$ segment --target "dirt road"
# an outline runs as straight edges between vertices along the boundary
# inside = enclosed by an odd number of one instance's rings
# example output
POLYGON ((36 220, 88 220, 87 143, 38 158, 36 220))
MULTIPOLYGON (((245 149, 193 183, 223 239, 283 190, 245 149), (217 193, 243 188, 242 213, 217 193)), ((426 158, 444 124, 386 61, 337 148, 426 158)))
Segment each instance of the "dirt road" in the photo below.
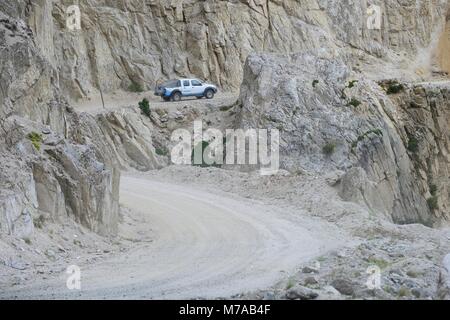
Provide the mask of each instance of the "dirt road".
POLYGON ((134 93, 119 91, 112 94, 104 95, 105 108, 104 109, 100 95, 77 101, 71 101, 71 105, 79 112, 85 112, 93 114, 97 114, 102 112, 115 110, 129 107, 136 108, 139 102, 145 98, 149 100, 151 109, 174 109, 187 104, 194 107, 205 107, 209 105, 212 105, 218 108, 222 106, 229 106, 236 102, 238 95, 237 93, 219 92, 212 100, 204 99, 199 99, 192 97, 183 98, 183 100, 178 102, 165 102, 159 97, 154 96, 153 92, 134 93))
POLYGON ((121 204, 131 209, 141 220, 141 230, 148 230, 154 241, 144 246, 140 245, 126 253, 119 253, 107 260, 94 264, 81 266, 82 291, 69 291, 66 287, 66 273, 44 282, 30 283, 25 287, 0 293, 0 298, 77 299, 100 299, 195 298, 199 297, 208 298, 226 297, 251 290, 266 288, 291 272, 301 263, 343 244, 343 239, 336 239, 326 226, 306 217, 302 220, 286 218, 286 212, 280 212, 278 208, 241 198, 223 196, 195 189, 190 189, 172 184, 157 182, 145 177, 124 176, 121 183, 121 204))

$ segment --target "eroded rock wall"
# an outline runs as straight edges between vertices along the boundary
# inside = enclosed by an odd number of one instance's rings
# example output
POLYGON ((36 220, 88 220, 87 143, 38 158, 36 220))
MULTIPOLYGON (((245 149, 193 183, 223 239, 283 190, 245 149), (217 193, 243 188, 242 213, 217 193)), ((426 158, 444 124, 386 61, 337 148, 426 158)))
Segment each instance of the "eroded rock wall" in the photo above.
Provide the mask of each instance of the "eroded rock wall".
POLYGON ((26 6, 19 2, 15 6, 1 2, 0 13, 0 88, 0 169, 1 173, 0 190, 0 231, 25 238, 31 235, 35 219, 51 219, 55 221, 70 217, 95 231, 105 235, 114 233, 117 228, 119 207, 118 198, 119 172, 113 166, 106 168, 92 145, 81 145, 74 140, 70 130, 76 122, 78 115, 73 113, 61 97, 56 83, 57 73, 48 63, 35 46, 32 32, 22 20, 8 15, 3 12, 20 15, 26 6))
POLYGON ((373 58, 380 58, 390 63, 393 69, 400 67, 408 69, 413 73, 418 70, 423 74, 430 64, 429 47, 434 45, 433 40, 434 33, 442 29, 448 4, 446 0, 373 1, 383 9, 382 30, 369 30, 366 24, 368 3, 364 1, 298 0, 277 1, 259 0, 223 1, 124 0, 120 1, 78 0, 82 16, 82 31, 71 32, 65 27, 67 7, 75 3, 70 0, 32 0, 28 6, 27 19, 35 35, 36 43, 46 58, 58 72, 57 82, 69 97, 78 98, 96 94, 99 88, 106 92, 120 88, 128 89, 133 82, 145 89, 152 89, 157 81, 178 76, 196 76, 216 83, 225 90, 238 90, 243 77, 243 66, 249 53, 272 52, 287 54, 323 47, 339 49, 343 47, 352 53, 353 57, 348 59, 348 63, 374 65, 373 58))
POLYGON ((332 173, 338 176, 336 187, 345 200, 363 203, 374 212, 382 213, 397 223, 412 223, 416 222, 433 225, 449 219, 449 196, 448 191, 450 162, 448 156, 449 135, 448 118, 448 95, 449 83, 421 85, 402 85, 402 93, 387 94, 388 89, 358 73, 351 70, 344 62, 342 56, 331 51, 314 51, 295 55, 253 55, 248 58, 239 102, 235 109, 237 113, 236 128, 270 128, 280 130, 281 167, 291 172, 311 172, 324 175, 332 173))

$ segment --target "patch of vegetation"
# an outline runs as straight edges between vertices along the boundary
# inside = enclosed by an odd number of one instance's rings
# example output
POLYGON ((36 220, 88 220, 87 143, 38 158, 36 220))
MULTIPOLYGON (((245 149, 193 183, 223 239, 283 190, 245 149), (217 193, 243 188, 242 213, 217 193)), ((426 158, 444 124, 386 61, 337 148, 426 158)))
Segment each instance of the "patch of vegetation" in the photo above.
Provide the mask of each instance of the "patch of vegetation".
POLYGON ((410 295, 410 291, 409 289, 405 287, 401 287, 398 292, 398 297, 405 297, 410 295))
POLYGON ((408 143, 407 148, 410 152, 416 153, 419 149, 419 142, 415 137, 411 136, 410 135, 408 143))
POLYGON ((288 290, 294 287, 295 285, 295 280, 292 278, 290 278, 287 283, 286 286, 286 290, 288 290))
POLYGON ((140 103, 139 101, 139 107, 142 112, 149 117, 151 116, 151 112, 148 99, 144 98, 140 103))
POLYGON ((224 112, 227 111, 231 110, 234 106, 232 105, 227 105, 225 106, 221 106, 219 109, 219 110, 224 112))
POLYGON ((428 197, 427 202, 428 206, 430 210, 434 211, 434 210, 438 209, 438 198, 437 196, 433 196, 429 198, 428 197))
POLYGON ((134 81, 132 81, 128 88, 128 91, 136 93, 140 93, 144 91, 144 90, 140 84, 134 81))
POLYGON ((155 148, 155 151, 157 155, 162 156, 166 156, 168 154, 168 150, 161 148, 155 148))
POLYGON ((40 151, 42 142, 43 142, 41 134, 34 132, 32 132, 28 134, 27 137, 31 142, 36 149, 36 150, 40 151))
POLYGON ((389 285, 384 285, 383 288, 384 291, 388 293, 392 294, 393 290, 392 287, 388 286, 389 285))
POLYGON ((352 80, 348 82, 347 87, 348 88, 353 88, 356 84, 357 82, 358 84, 358 80, 352 80))
POLYGON ((314 89, 319 83, 319 80, 313 80, 312 85, 314 89))
POLYGON ((38 218, 33 219, 33 222, 34 226, 40 229, 42 229, 44 225, 45 221, 45 216, 41 214, 38 218))
POLYGON ((393 94, 397 94, 404 90, 404 86, 401 84, 397 82, 391 82, 390 84, 389 82, 387 89, 386 88, 386 93, 389 95, 393 94))
POLYGON ((434 196, 436 196, 438 189, 437 185, 435 184, 431 184, 429 187, 431 195, 434 196))
POLYGON ((380 259, 372 257, 373 258, 369 258, 368 261, 371 265, 375 265, 379 267, 382 270, 388 267, 390 263, 385 260, 380 258, 380 259))
POLYGON ((353 98, 352 98, 348 104, 348 106, 352 106, 352 107, 356 108, 363 103, 360 102, 362 101, 357 100, 359 99, 353 98))
POLYGON ((359 142, 364 140, 367 137, 372 134, 374 134, 381 137, 382 135, 383 137, 383 133, 381 129, 377 128, 378 129, 373 129, 369 130, 358 136, 357 140, 353 141, 352 145, 352 149, 356 148, 359 142))
POLYGON ((325 155, 329 156, 331 155, 335 152, 336 146, 336 145, 337 144, 329 142, 331 143, 327 143, 322 149, 322 151, 325 155))
POLYGON ((211 164, 206 163, 204 154, 205 156, 205 151, 208 146, 209 146, 209 142, 205 141, 203 141, 199 143, 193 148, 191 158, 192 164, 193 166, 208 167, 219 167, 221 166, 215 163, 211 164), (195 160, 195 154, 197 154, 200 153, 202 157, 202 163, 200 164, 196 164, 194 160, 195 160))
POLYGON ((410 270, 406 273, 409 277, 414 278, 418 278, 420 274, 418 272, 411 270, 410 270))
POLYGON ((25 238, 24 240, 27 245, 31 245, 32 242, 30 238, 25 238))

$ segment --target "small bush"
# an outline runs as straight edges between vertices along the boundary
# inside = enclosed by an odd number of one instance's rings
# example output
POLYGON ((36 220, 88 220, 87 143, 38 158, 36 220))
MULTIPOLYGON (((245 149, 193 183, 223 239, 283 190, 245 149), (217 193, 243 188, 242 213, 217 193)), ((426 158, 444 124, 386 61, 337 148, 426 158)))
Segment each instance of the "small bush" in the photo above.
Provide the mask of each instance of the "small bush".
POLYGON ((34 226, 40 229, 42 229, 44 225, 45 221, 45 216, 43 215, 41 215, 37 218, 33 219, 34 226))
POLYGON ((398 296, 401 297, 405 297, 410 295, 410 291, 409 289, 405 287, 401 287, 398 292, 398 296))
POLYGON ((362 141, 368 136, 371 134, 375 134, 380 137, 383 136, 383 132, 381 129, 377 128, 378 129, 373 129, 369 130, 362 134, 358 136, 358 138, 354 141, 352 143, 352 149, 356 148, 358 144, 358 142, 362 141))
POLYGON ((413 270, 410 270, 406 273, 409 277, 413 278, 417 278, 421 275, 419 273, 413 270))
POLYGON ((313 88, 314 88, 319 84, 319 80, 314 80, 312 83, 313 88))
POLYGON ((389 263, 385 260, 380 258, 376 258, 372 257, 373 258, 369 258, 368 262, 372 265, 374 265, 378 266, 382 270, 388 267, 389 265, 389 263))
POLYGON ((36 149, 36 150, 40 151, 42 142, 42 135, 38 133, 34 132, 31 132, 27 137, 31 142, 36 149))
POLYGON ((230 110, 235 106, 233 105, 224 105, 226 106, 222 106, 218 109, 221 111, 225 112, 230 110))
POLYGON ((351 82, 350 80, 347 86, 347 88, 353 88, 356 84, 357 82, 358 84, 358 80, 352 80, 351 82))
POLYGON ((151 112, 148 99, 144 98, 140 103, 139 101, 139 107, 142 112, 149 117, 151 116, 151 112))
POLYGON ((206 148, 210 145, 209 144, 207 141, 202 141, 195 146, 192 151, 191 159, 193 166, 208 167, 218 167, 219 165, 215 163, 211 164, 211 165, 206 163, 204 156, 206 148), (202 159, 202 163, 200 164, 196 164, 194 160, 195 160, 195 154, 197 153, 201 153, 202 159))
POLYGON ((31 245, 32 242, 30 238, 25 238, 24 240, 27 245, 31 245))
POLYGON ((436 184, 432 184, 429 186, 431 195, 434 196, 437 194, 438 188, 436 184))
POLYGON ((162 156, 166 156, 168 153, 169 152, 165 149, 160 148, 156 148, 155 151, 157 155, 162 156))
POLYGON ((410 137, 408 143, 407 149, 411 152, 416 153, 419 149, 419 144, 418 140, 414 137, 410 137))
POLYGON ((140 84, 136 82, 132 81, 133 82, 129 85, 128 90, 131 92, 139 93, 144 91, 144 90, 140 84))
POLYGON ((327 143, 323 148, 322 150, 324 154, 329 156, 330 155, 334 153, 335 151, 336 145, 333 143, 327 143))
POLYGON ((388 84, 387 93, 388 95, 395 94, 397 94, 404 90, 404 86, 403 85, 396 82, 395 82, 388 84))
POLYGON ((288 290, 294 287, 295 285, 295 280, 292 278, 290 278, 287 283, 286 286, 286 290, 288 290))
POLYGON ((428 206, 430 210, 434 210, 438 209, 438 200, 437 196, 434 196, 429 198, 428 197, 427 202, 428 206))
POLYGON ((353 98, 352 98, 348 104, 350 106, 354 106, 352 107, 357 108, 360 104, 361 106, 361 101, 357 100, 359 99, 353 98))

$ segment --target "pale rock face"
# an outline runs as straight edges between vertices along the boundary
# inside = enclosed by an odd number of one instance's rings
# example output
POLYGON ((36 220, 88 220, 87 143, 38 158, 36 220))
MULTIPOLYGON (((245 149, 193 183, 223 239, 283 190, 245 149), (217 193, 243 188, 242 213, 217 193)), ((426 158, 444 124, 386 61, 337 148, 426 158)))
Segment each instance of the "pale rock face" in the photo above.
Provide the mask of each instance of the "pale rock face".
POLYGON ((441 88, 416 86, 406 88, 402 95, 387 96, 379 85, 359 74, 352 73, 339 56, 329 51, 315 51, 287 56, 271 55, 251 55, 247 61, 239 103, 235 108, 237 113, 236 128, 264 128, 280 130, 281 168, 292 172, 303 171, 325 174, 338 170, 346 172, 337 187, 345 200, 363 203, 373 210, 382 213, 397 223, 409 223, 418 222, 430 225, 449 219, 448 172, 450 168, 448 158, 449 133, 448 120, 448 83, 441 88), (439 208, 429 208, 427 201, 432 195, 428 192, 435 183, 437 188, 439 208), (419 142, 419 152, 408 151, 410 136, 415 136, 419 142), (327 146, 331 148, 331 152, 324 151, 327 146), (416 99, 415 110, 411 107, 416 99), (358 103, 352 106, 352 100, 358 103))
MULTIPOLYGON (((0 148, 2 177, 0 187, 0 227, 2 232, 27 239, 33 231, 33 220, 45 215, 56 221, 68 216, 97 232, 105 235, 114 234, 117 229, 119 207, 118 200, 119 173, 113 166, 106 168, 97 159, 92 147, 72 143, 69 129, 76 120, 78 115, 69 113, 54 84, 55 74, 34 46, 29 28, 20 20, 15 19, 0 12, 0 25, 1 53, 0 66, 1 70, 0 111, 0 148), (28 135, 33 132, 42 136, 36 147, 32 145, 28 135), (52 135, 46 137, 43 132, 52 135)), ((20 1, 16 7, 8 5, 7 9, 14 13, 14 9, 22 12, 20 1)), ((5 4, 1 3, 2 10, 5 4)))
MULTIPOLYGON (((117 227, 119 168, 154 169, 165 165, 155 153, 155 139, 165 141, 158 133, 163 117, 143 118, 138 112, 101 114, 96 117, 84 114, 78 115, 64 101, 98 94, 100 88, 105 92, 128 88, 134 83, 150 90, 158 81, 178 76, 196 76, 214 82, 226 90, 241 90, 240 102, 236 109, 236 127, 279 128, 282 132, 282 168, 328 174, 343 172, 335 184, 344 200, 359 202, 399 223, 420 222, 430 225, 449 219, 448 85, 405 85, 406 90, 394 97, 387 95, 374 80, 397 78, 414 81, 448 71, 446 29, 450 6, 447 0, 373 1, 382 8, 382 30, 369 30, 366 25, 367 4, 363 1, 301 0, 182 1, 164 0, 125 0, 121 1, 79 0, 82 31, 68 31, 65 25, 67 7, 74 4, 69 0, 0 1, 0 150, 2 158, 11 160, 1 163, 3 176, 0 187, 1 230, 24 237, 32 231, 32 219, 43 213, 57 219, 68 216, 100 233, 113 233, 117 227), (30 130, 41 132, 50 130, 42 144, 42 150, 37 151, 26 137, 30 130), (412 136, 419 142, 419 153, 407 149, 412 136), (322 150, 330 142, 335 151, 327 155, 322 150), (350 80, 360 80, 355 87, 343 90, 350 80), (436 196, 436 208, 431 209, 427 201, 436 196), (361 105, 350 107, 351 97, 359 100, 361 105)), ((179 123, 169 122, 164 126, 174 129, 179 123)))
MULTIPOLYGON (((73 98, 95 95, 100 87, 106 92, 121 88, 126 89, 134 82, 145 88, 153 88, 156 82, 178 76, 196 76, 216 83, 224 89, 237 90, 243 77, 243 66, 249 54, 255 52, 274 52, 286 54, 323 47, 334 48, 346 47, 353 57, 347 63, 364 64, 373 57, 381 58, 396 67, 410 68, 412 73, 418 70, 423 74, 431 65, 428 46, 437 46, 431 41, 434 33, 443 29, 448 4, 446 0, 396 1, 374 1, 382 10, 382 30, 371 30, 367 28, 367 4, 363 1, 301 0, 275 1, 259 0, 237 1, 187 1, 155 0, 151 1, 129 0, 117 2, 93 1, 80 1, 82 30, 71 32, 65 26, 66 10, 72 1, 33 0, 33 5, 27 7, 27 19, 34 32, 36 43, 47 60, 60 72, 57 81, 63 92, 73 98)), ((369 68, 374 65, 369 61, 369 68)))

